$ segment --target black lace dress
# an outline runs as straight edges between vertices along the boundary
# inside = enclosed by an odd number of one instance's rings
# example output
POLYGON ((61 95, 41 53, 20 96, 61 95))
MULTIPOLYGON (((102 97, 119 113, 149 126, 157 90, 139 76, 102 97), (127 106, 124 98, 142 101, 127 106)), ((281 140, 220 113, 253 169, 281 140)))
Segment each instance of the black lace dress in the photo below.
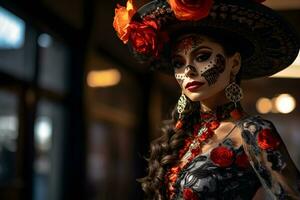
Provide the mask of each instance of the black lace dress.
MULTIPOLYGON (((224 199, 239 199, 248 200, 252 199, 261 184, 253 169, 251 167, 247 162, 242 163, 234 162, 228 167, 220 167, 213 162, 210 157, 211 151, 208 152, 197 157, 193 160, 182 170, 176 183, 177 189, 175 198, 176 200, 183 199, 183 191, 187 191, 184 189, 189 189, 198 195, 190 195, 191 199, 219 200, 224 199)), ((238 158, 244 156, 244 151, 242 145, 238 148, 234 148, 230 139, 227 139, 220 145, 231 149, 234 154, 238 158)))
POLYGON ((174 186, 175 190, 174 195, 169 199, 176 200, 220 200, 224 199, 229 200, 249 200, 253 198, 260 185, 266 190, 273 199, 300 199, 300 174, 290 157, 285 146, 275 128, 271 122, 256 116, 252 116, 239 121, 237 125, 240 129, 243 143, 240 147, 235 148, 230 138, 225 139, 215 147, 203 154, 198 155, 181 169, 177 176, 174 186), (230 162, 225 161, 230 156, 230 162))

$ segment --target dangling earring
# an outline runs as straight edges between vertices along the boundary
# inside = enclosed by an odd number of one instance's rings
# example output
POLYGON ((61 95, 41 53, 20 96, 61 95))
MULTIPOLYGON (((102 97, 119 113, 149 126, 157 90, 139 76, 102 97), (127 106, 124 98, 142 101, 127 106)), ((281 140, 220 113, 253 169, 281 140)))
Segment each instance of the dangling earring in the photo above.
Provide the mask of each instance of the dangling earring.
POLYGON ((185 109, 187 104, 187 100, 186 96, 182 93, 182 94, 179 99, 177 105, 177 111, 179 115, 178 121, 177 122, 175 126, 176 129, 181 129, 183 125, 182 117, 182 113, 183 113, 185 109))
POLYGON ((243 92, 240 86, 233 81, 225 88, 225 94, 227 99, 234 103, 235 109, 233 109, 230 113, 230 117, 231 115, 232 119, 236 120, 236 121, 241 119, 243 115, 243 113, 241 109, 237 106, 237 102, 241 102, 240 101, 243 97, 243 92))
POLYGON ((235 104, 235 107, 237 107, 237 102, 239 102, 243 97, 243 92, 241 87, 233 81, 234 82, 232 82, 225 88, 225 92, 226 98, 235 104))

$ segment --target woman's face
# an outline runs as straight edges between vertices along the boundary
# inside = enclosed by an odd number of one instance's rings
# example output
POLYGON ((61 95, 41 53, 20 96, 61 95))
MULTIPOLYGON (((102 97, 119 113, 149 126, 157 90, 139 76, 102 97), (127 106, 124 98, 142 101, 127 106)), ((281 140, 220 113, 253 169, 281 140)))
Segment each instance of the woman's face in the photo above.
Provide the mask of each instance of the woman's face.
POLYGON ((210 98, 223 91, 225 87, 229 84, 231 79, 236 75, 240 67, 240 55, 237 53, 230 57, 226 56, 221 45, 204 36, 198 35, 187 35, 176 43, 172 50, 172 64, 174 68, 175 77, 185 95, 193 101, 201 101, 210 98))

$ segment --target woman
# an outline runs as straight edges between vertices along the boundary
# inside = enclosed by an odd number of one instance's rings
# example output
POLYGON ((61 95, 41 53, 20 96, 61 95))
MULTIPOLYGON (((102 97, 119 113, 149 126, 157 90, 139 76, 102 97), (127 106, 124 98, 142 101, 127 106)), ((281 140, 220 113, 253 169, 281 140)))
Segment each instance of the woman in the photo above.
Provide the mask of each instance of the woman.
POLYGON ((114 25, 120 39, 125 43, 129 43, 134 54, 138 59, 149 62, 153 67, 173 74, 179 84, 182 94, 174 110, 171 120, 167 121, 162 129, 162 136, 152 142, 150 151, 148 175, 139 180, 148 199, 186 199, 252 199, 260 187, 264 187, 274 199, 300 199, 300 174, 290 157, 282 140, 271 122, 257 116, 249 116, 242 108, 240 104, 242 93, 239 83, 241 79, 247 79, 271 75, 283 69, 291 64, 299 51, 299 41, 295 33, 283 19, 270 9, 253 0, 200 0, 196 1, 180 0, 155 0, 136 10, 129 0, 126 8, 119 6, 116 10, 114 25))

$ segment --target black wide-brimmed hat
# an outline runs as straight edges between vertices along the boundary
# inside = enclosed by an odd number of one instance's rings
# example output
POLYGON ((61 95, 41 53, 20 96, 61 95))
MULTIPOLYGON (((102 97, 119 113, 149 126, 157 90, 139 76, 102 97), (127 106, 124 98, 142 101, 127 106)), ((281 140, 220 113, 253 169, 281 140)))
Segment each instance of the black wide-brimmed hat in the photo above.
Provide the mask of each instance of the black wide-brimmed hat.
POLYGON ((124 43, 128 43, 137 58, 150 63, 152 67, 167 72, 173 72, 170 60, 170 43, 174 42, 174 38, 181 36, 179 35, 195 32, 210 35, 210 33, 218 34, 221 38, 223 35, 230 36, 236 44, 242 56, 241 79, 248 79, 271 75, 276 73, 287 67, 294 61, 298 54, 300 44, 299 39, 294 29, 277 13, 271 9, 254 0, 168 0, 155 0, 146 4, 137 10, 127 14, 130 21, 127 26, 123 26, 121 34, 117 27, 118 20, 115 16, 114 26, 117 31, 119 36, 124 43))

